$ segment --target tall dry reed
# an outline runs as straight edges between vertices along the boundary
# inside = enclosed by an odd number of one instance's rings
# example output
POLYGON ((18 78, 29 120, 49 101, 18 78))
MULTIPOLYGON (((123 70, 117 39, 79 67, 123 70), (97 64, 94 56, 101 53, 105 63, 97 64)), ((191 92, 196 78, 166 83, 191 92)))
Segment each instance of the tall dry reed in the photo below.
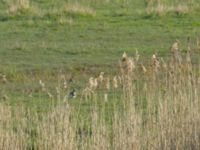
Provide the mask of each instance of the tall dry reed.
MULTIPOLYGON (((36 112, 30 114, 30 110, 21 109, 18 114, 13 116, 10 106, 1 103, 0 106, 0 133, 0 149, 26 149, 30 148, 46 150, 61 149, 59 150, 70 149, 89 149, 93 150, 108 149, 122 150, 143 149, 147 149, 151 150, 158 149, 169 150, 173 149, 198 150, 200 146, 200 66, 199 61, 194 63, 189 50, 184 56, 179 52, 178 43, 172 44, 171 54, 171 58, 166 61, 155 53, 149 60, 150 64, 145 64, 140 61, 138 51, 135 56, 129 57, 124 53, 119 65, 119 72, 112 77, 107 74, 102 72, 98 77, 91 77, 88 82, 82 93, 82 98, 74 100, 80 102, 76 105, 72 105, 70 101, 60 102, 56 107, 52 106, 49 111, 41 116, 36 112), (89 109, 81 104, 89 104, 89 109)), ((40 84, 43 89, 47 90, 42 80, 40 84)))

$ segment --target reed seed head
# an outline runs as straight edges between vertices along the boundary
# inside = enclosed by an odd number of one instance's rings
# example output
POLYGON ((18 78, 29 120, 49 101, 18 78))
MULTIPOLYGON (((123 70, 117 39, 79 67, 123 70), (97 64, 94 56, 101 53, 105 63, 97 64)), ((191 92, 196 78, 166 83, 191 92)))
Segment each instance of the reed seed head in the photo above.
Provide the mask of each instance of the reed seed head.
POLYGON ((144 75, 147 71, 146 67, 142 64, 142 68, 144 75))
POLYGON ((98 86, 98 79, 96 78, 90 77, 89 80, 89 85, 90 89, 96 89, 98 86))
POLYGON ((171 51, 172 53, 176 53, 179 49, 179 44, 177 40, 174 44, 173 42, 173 45, 171 47, 171 51))
POLYGON ((46 92, 46 88, 44 82, 43 84, 42 80, 39 80, 39 83, 42 89, 42 92, 46 92))
POLYGON ((114 88, 118 88, 118 83, 117 76, 114 76, 113 81, 113 86, 114 88))
POLYGON ((128 58, 127 65, 129 73, 130 72, 131 72, 136 68, 135 63, 133 59, 134 58, 128 58))
POLYGON ((93 85, 95 89, 98 87, 98 79, 96 77, 93 81, 93 85))
POLYGON ((104 72, 101 72, 99 75, 98 80, 99 78, 100 83, 102 83, 104 79, 104 72))
POLYGON ((123 62, 127 61, 128 57, 125 51, 122 56, 122 62, 123 62))
POLYGON ((153 53, 151 60, 151 64, 153 67, 155 72, 157 72, 159 67, 160 67, 160 63, 157 58, 155 53, 154 55, 153 53))

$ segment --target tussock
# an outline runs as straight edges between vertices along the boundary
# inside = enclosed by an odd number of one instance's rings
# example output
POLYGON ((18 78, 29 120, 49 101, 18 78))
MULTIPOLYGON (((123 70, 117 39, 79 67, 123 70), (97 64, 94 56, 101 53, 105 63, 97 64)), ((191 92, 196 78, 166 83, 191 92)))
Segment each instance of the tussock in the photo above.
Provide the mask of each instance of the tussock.
POLYGON ((147 13, 149 14, 154 13, 160 16, 164 15, 168 13, 172 13, 185 14, 189 13, 191 11, 189 7, 187 5, 183 4, 181 4, 170 6, 162 4, 158 4, 157 6, 147 8, 147 13))
POLYGON ((69 3, 65 5, 64 8, 63 12, 66 13, 73 14, 77 14, 85 16, 84 15, 88 16, 86 15, 93 16, 93 18, 96 14, 95 10, 89 7, 83 6, 78 3, 70 4, 69 3))

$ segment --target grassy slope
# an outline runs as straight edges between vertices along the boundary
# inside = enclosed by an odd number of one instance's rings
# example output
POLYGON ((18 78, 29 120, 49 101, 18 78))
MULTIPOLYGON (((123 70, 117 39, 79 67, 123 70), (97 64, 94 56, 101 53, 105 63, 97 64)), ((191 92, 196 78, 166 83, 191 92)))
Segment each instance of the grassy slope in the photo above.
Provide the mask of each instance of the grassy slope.
MULTIPOLYGON (((144 1, 137 0, 133 2, 121 3, 112 2, 105 4, 98 1, 94 3, 87 1, 81 5, 91 6, 96 12, 96 17, 86 15, 74 14, 63 15, 65 19, 73 18, 72 24, 65 23, 63 24, 59 23, 60 15, 51 14, 51 9, 57 9, 63 5, 64 1, 59 1, 56 5, 54 1, 38 0, 30 4, 45 12, 49 12, 50 15, 39 16, 29 11, 21 14, 12 16, 5 13, 8 8, 7 3, 0 3, 0 22, 0 73, 6 74, 10 81, 8 85, 0 85, 4 87, 1 93, 7 93, 7 91, 21 91, 26 88, 37 86, 37 83, 40 78, 47 80, 56 80, 55 75, 59 69, 66 70, 67 73, 72 72, 79 76, 80 73, 85 73, 85 79, 90 73, 97 74, 101 71, 109 70, 111 66, 115 65, 120 55, 125 51, 132 55, 136 48, 144 55, 149 56, 156 51, 160 55, 164 56, 168 55, 168 49, 175 40, 179 39, 183 45, 182 48, 186 50, 188 37, 195 38, 200 32, 200 23, 199 19, 200 15, 197 11, 186 14, 177 15, 173 13, 165 16, 159 17, 152 14, 148 16, 145 12, 146 7, 144 1), (35 78, 30 81, 30 76, 26 76, 27 73, 35 78)), ((19 97, 19 92, 14 95, 19 97)), ((75 86, 80 85, 77 82, 75 86)))
MULTIPOLYGON (((106 64, 114 62, 124 50, 134 54, 135 47, 145 54, 151 54, 155 51, 157 51, 164 55, 167 53, 166 48, 170 46, 171 43, 177 39, 184 43, 188 37, 195 37, 200 31, 199 24, 199 19, 200 14, 176 15, 158 17, 148 16, 144 14, 145 8, 144 2, 137 2, 137 5, 124 6, 119 4, 115 5, 96 7, 97 14, 96 17, 85 17, 77 16, 75 17, 72 25, 63 24, 62 26, 54 17, 48 17, 32 19, 23 15, 16 17, 13 19, 8 18, 0 22, 0 30, 1 34, 0 39, 0 49, 1 71, 3 70, 18 69, 16 70, 49 69, 67 67, 85 64, 106 64)), ((41 7, 47 6, 51 7, 51 3, 47 1, 41 1, 41 7)))

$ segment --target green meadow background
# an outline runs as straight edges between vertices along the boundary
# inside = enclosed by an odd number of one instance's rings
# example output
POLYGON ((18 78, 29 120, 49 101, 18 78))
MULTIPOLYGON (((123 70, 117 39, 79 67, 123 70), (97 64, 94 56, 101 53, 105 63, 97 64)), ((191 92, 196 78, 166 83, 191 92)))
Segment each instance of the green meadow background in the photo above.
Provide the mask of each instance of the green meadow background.
POLYGON ((18 150, 72 150, 81 149, 102 150, 106 149, 121 150, 137 149, 148 150, 162 149, 166 150, 177 149, 199 149, 200 133, 200 65, 200 0, 56 0, 0 0, 0 149, 10 150, 14 149, 18 150), (69 93, 74 89, 78 95, 74 98, 70 98, 69 93))
MULTIPOLYGON (((170 47, 174 42, 178 40, 181 46, 180 48, 182 52, 186 52, 189 46, 194 49, 198 39, 200 30, 200 13, 199 0, 130 0, 61 0, 57 1, 51 0, 3 0, 0 4, 0 70, 1 76, 6 75, 7 84, 0 83, 1 90, 0 94, 2 98, 4 95, 15 98, 17 103, 22 95, 26 96, 33 92, 37 97, 39 80, 47 82, 53 89, 57 84, 59 74, 67 74, 69 81, 72 77, 74 82, 70 85, 69 90, 73 88, 80 89, 84 83, 91 75, 96 76, 102 71, 111 74, 117 71, 117 63, 124 51, 132 57, 137 49, 140 54, 144 62, 148 62, 151 55, 155 53, 162 57, 167 58, 170 54, 170 47)), ((199 58, 194 53, 194 58, 199 58)))

